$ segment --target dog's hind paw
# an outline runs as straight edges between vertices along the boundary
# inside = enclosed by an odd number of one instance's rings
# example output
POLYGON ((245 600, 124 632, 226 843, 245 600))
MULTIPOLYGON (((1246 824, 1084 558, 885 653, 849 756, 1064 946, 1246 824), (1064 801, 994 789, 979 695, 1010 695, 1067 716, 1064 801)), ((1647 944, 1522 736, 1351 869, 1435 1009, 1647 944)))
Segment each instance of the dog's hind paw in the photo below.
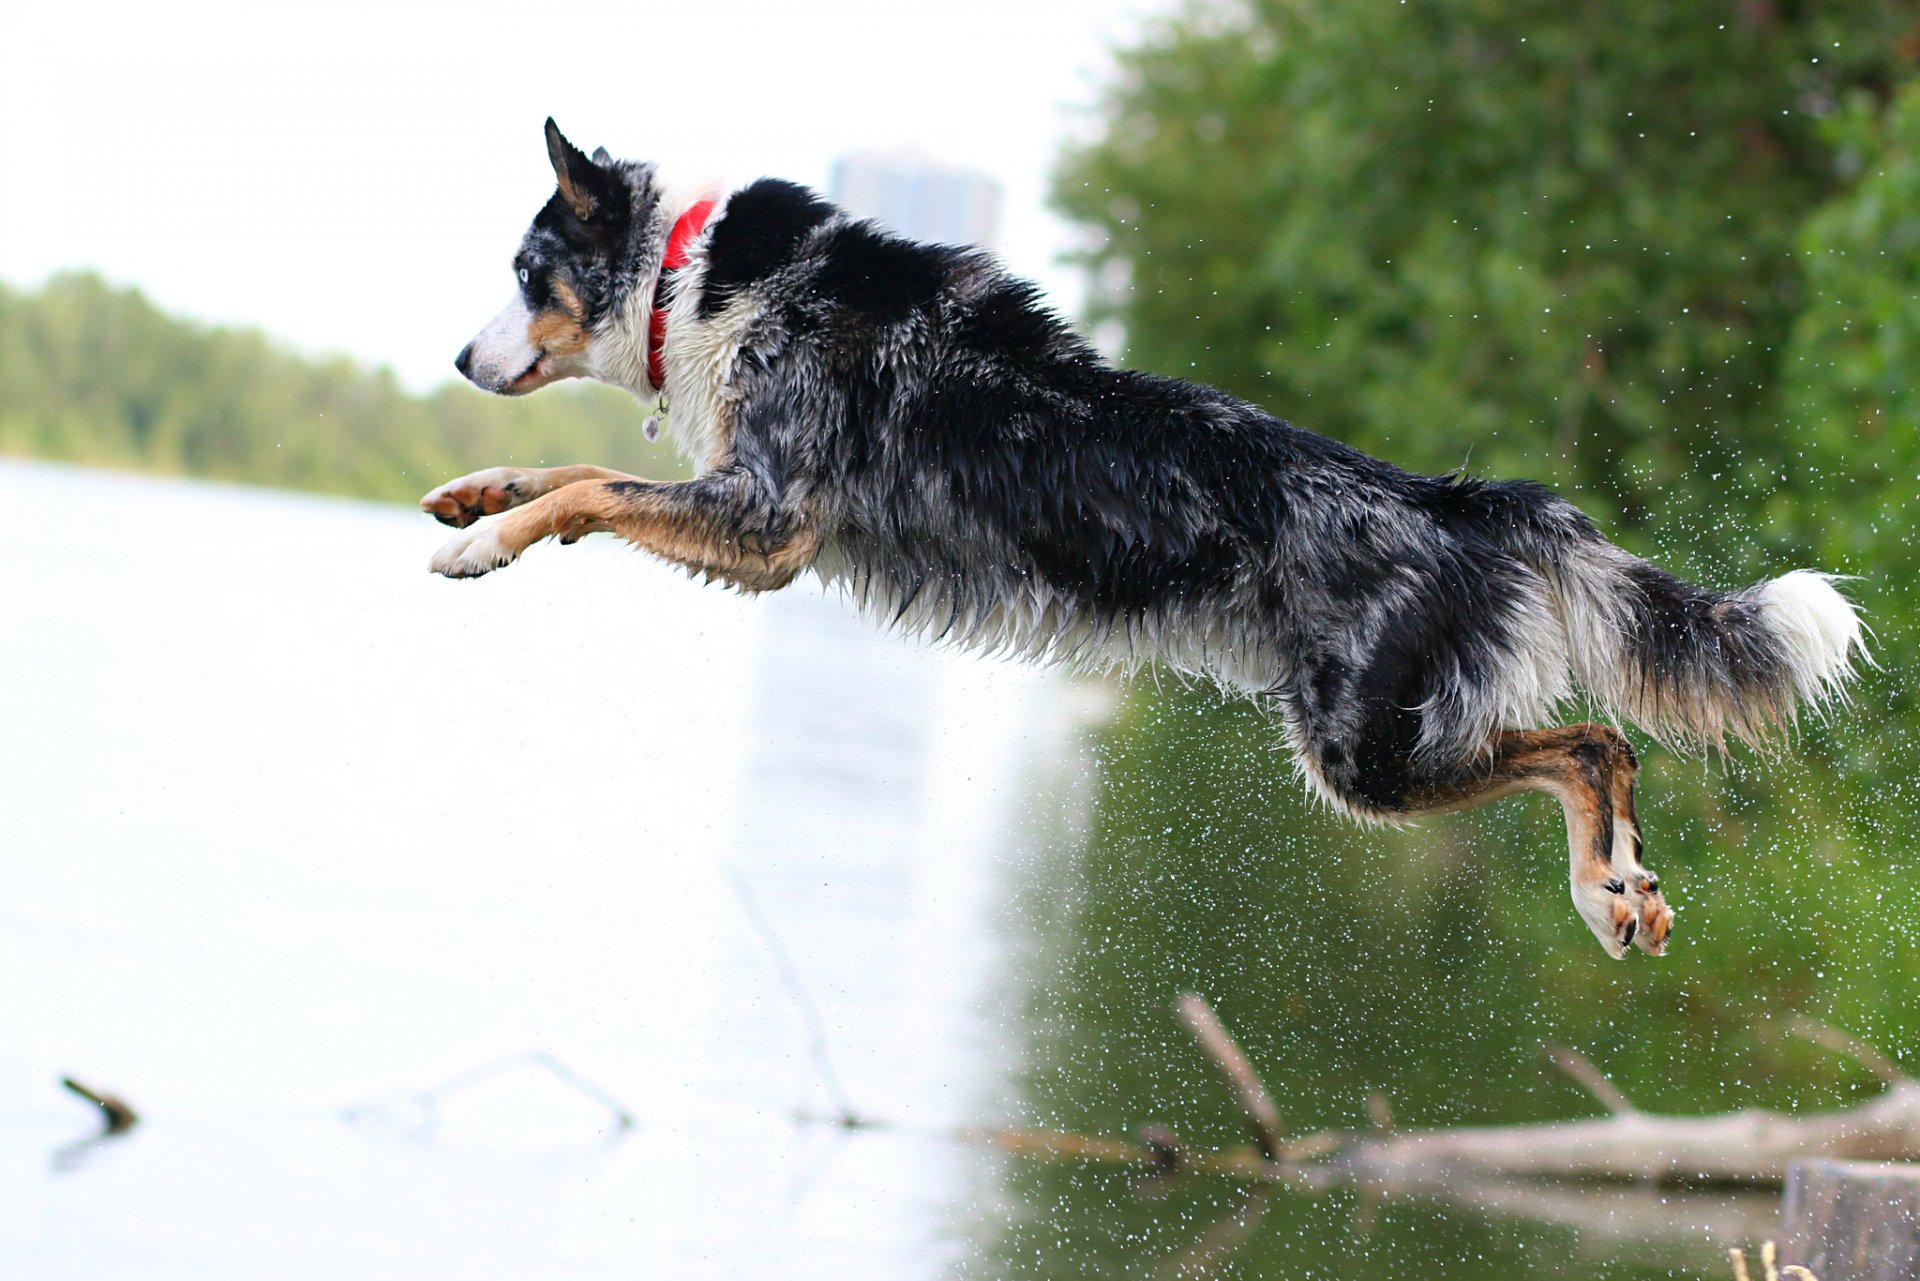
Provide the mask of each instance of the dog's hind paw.
POLYGON ((420 507, 442 523, 458 528, 466 528, 486 515, 497 514, 519 505, 532 496, 526 492, 525 477, 519 468, 497 467, 476 472, 448 482, 428 493, 421 500, 420 507))
POLYGON ((513 562, 521 554, 499 538, 499 526, 495 524, 461 533, 444 544, 433 557, 430 568, 434 572, 450 578, 469 578, 483 575, 513 562))
POLYGON ((1666 903, 1657 877, 1643 868, 1624 878, 1627 902, 1634 913, 1637 927, 1633 941, 1648 955, 1662 955, 1670 935, 1674 919, 1673 909, 1666 903))
POLYGON ((1616 960, 1624 958, 1639 933, 1639 918, 1627 898, 1624 884, 1602 865, 1597 868, 1590 865, 1576 870, 1572 883, 1572 898, 1577 911, 1609 956, 1616 960))

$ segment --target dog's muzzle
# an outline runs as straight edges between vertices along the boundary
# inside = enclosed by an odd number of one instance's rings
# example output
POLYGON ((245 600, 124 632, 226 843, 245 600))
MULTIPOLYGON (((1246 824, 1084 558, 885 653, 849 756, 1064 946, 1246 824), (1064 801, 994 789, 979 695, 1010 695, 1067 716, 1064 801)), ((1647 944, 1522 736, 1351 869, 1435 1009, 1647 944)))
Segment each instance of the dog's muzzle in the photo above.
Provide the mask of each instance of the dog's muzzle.
POLYGON ((532 343, 529 330, 534 318, 523 299, 516 296, 456 357, 455 366, 463 376, 483 390, 499 394, 521 394, 550 380, 538 369, 545 353, 532 343))

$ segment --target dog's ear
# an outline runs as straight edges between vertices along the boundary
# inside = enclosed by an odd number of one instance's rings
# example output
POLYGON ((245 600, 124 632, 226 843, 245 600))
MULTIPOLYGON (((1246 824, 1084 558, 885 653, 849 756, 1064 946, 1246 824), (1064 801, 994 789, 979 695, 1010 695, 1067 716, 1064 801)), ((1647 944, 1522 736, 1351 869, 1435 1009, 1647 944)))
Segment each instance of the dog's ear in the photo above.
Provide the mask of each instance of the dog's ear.
POLYGON ((597 147, 591 158, 594 165, 604 167, 613 164, 612 158, 604 147, 597 147))
POLYGON ((592 222, 609 195, 606 173, 562 135, 553 119, 549 117, 544 124, 548 152, 556 177, 561 197, 582 222, 592 222))

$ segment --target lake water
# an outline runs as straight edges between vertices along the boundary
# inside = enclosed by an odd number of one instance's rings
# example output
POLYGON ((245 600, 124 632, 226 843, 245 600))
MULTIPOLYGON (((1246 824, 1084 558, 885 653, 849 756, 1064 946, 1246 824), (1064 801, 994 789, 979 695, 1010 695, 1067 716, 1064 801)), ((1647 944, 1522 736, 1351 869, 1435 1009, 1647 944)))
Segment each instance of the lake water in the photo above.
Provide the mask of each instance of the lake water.
MULTIPOLYGON (((1156 1198, 1119 1173, 1033 1164, 952 1143, 939 1132, 969 1122, 1124 1129, 1171 1102, 1223 1110, 1204 1068, 1167 1025, 1160 990, 1209 980, 1156 942, 1155 911, 1181 912, 1195 895, 1132 864, 1103 871, 1100 852, 1138 843, 1091 810, 1085 711, 1102 687, 894 641, 808 589, 745 601, 605 541, 536 549, 510 570, 465 584, 425 572, 443 531, 423 516, 385 506, 0 461, 0 813, 0 1273, 25 1278, 875 1278, 1210 1275, 1198 1253, 1244 1205, 1234 1187, 1195 1182, 1156 1198), (62 1073, 124 1095, 146 1119, 127 1137, 102 1142, 91 1110, 59 1089, 62 1073), (795 1119, 851 1106, 892 1126, 853 1134, 795 1119), (1115 1012, 1138 979, 1152 989, 1141 1042, 1115 1012), (1129 933, 1126 962, 1109 974, 1108 944, 1129 933)), ((1697 1276, 1771 1213, 1768 1203, 1570 1192, 1555 1210, 1291 1193, 1268 1209, 1241 1276, 1563 1277, 1697 1276)), ((1321 1111, 1350 1105, 1380 1057, 1288 1032, 1289 989, 1260 981, 1254 1047, 1321 1111)), ((1203 956, 1246 949, 1216 923, 1182 928, 1203 956)), ((1230 883, 1260 865, 1195 870, 1230 883)))
POLYGON ((1021 779, 1059 731, 1054 682, 1031 670, 909 650, 815 593, 751 601, 698 585, 607 542, 535 552, 511 573, 455 584, 424 571, 442 531, 423 516, 382 506, 6 462, 0 466, 0 524, 14 550, 0 572, 5 860, 0 870, 0 1108, 0 1254, 32 1277, 625 1275, 643 1260, 660 1276, 924 1276, 961 1247, 972 1176, 948 1145, 796 1127, 792 1113, 832 1111, 803 1020, 735 883, 777 931, 822 1015, 841 1088, 866 1112, 923 1127, 966 1119, 992 1103, 990 876, 1023 812, 1021 779), (87 1112, 57 1091, 62 1072, 127 1095, 148 1121, 59 1174, 54 1153, 89 1130, 87 1112), (621 1136, 603 1107, 524 1054, 540 1050, 619 1099, 638 1124, 621 1136), (408 1097, 479 1070, 427 1114, 408 1097))

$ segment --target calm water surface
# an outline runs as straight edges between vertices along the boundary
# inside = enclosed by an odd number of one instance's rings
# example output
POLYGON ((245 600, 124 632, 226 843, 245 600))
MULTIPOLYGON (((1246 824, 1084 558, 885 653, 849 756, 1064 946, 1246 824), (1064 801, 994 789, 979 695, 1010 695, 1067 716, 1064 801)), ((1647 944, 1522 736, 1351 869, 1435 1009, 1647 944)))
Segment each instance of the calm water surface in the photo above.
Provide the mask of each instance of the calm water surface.
MULTIPOLYGON (((1123 1129, 1188 1098, 1232 1141, 1210 1081, 1157 1004, 1134 1021, 1166 1031, 1147 1047, 1110 1030, 1134 976, 1208 986, 1157 949, 1148 908, 1113 892, 1142 870, 1102 871, 1081 708, 1090 686, 887 639, 815 593, 742 601, 605 542, 536 550, 506 573, 452 584, 424 572, 440 529, 414 513, 372 505, 0 461, 0 707, 0 1013, 0 1272, 25 1278, 1034 1277, 1197 1275, 1544 1277, 1705 1276, 1729 1235, 1765 1220, 1763 1208, 1574 1194, 1553 1210, 1303 1192, 1250 1208, 1237 1188, 1193 1182, 1159 1194, 1111 1171, 1033 1166, 942 1140, 941 1128, 968 1122, 1123 1129), (128 1096, 147 1120, 124 1140, 93 1142, 90 1111, 57 1088, 63 1072, 128 1096), (847 1103, 898 1127, 851 1135, 793 1120, 847 1103), (819 1011, 813 1028, 766 939, 772 929, 819 1011), (1132 929, 1124 972, 1103 977, 1103 944, 1132 929)), ((1338 1099, 1357 1071, 1352 1054, 1292 1065, 1294 1090, 1338 1099)))

